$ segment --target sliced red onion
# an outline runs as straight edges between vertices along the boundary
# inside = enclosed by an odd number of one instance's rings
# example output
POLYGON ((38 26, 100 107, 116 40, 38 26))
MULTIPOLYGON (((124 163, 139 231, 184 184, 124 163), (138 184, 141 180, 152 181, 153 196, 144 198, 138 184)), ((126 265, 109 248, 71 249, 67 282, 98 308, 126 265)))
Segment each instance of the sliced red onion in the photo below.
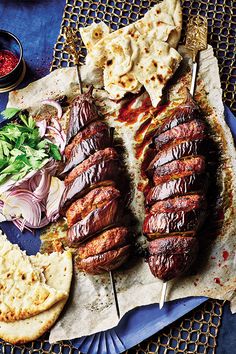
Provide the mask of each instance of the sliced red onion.
MULTIPOLYGON (((65 137, 65 133, 63 132, 59 132, 56 128, 51 126, 47 126, 47 130, 51 130, 54 134, 53 133, 53 137, 55 141, 55 142, 59 148, 61 153, 63 153, 65 149, 66 144, 65 137)), ((50 137, 50 134, 46 134, 46 136, 50 137)))
POLYGON ((49 105, 57 109, 57 117, 60 119, 61 118, 63 113, 61 105, 56 101, 51 99, 45 99, 47 100, 43 100, 42 103, 43 104, 49 105))
POLYGON ((57 119, 53 118, 51 118, 51 122, 53 123, 55 128, 60 132, 62 131, 62 129, 61 125, 58 121, 57 119))
POLYGON ((41 220, 41 210, 40 203, 35 200, 33 193, 27 190, 23 189, 18 189, 20 190, 15 190, 7 193, 3 200, 4 204, 2 210, 3 215, 5 216, 7 220, 19 219, 20 218, 25 219, 27 223, 33 227, 39 227, 41 220))
POLYGON ((37 122, 36 121, 36 125, 39 129, 40 138, 41 137, 43 137, 44 136, 46 132, 47 124, 46 120, 42 120, 37 122))
POLYGON ((59 208, 61 200, 61 198, 65 188, 64 182, 62 181, 56 177, 52 177, 51 182, 51 184, 49 192, 46 203, 46 214, 49 220, 51 221, 55 221, 59 216, 59 208))
POLYGON ((48 174, 44 168, 43 170, 41 170, 37 176, 38 183, 34 183, 35 188, 36 187, 33 191, 32 189, 33 195, 34 195, 33 200, 40 201, 44 200, 47 197, 49 190, 51 182, 51 176, 49 173, 48 174))

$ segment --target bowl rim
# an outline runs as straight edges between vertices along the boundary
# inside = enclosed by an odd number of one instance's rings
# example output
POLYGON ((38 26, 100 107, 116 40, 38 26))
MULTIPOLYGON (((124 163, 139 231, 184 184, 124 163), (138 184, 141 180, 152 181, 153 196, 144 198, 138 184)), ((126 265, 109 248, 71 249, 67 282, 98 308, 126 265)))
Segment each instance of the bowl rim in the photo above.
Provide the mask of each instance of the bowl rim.
POLYGON ((0 38, 2 33, 3 34, 8 35, 8 36, 13 38, 17 43, 19 47, 20 51, 20 54, 19 59, 17 64, 12 71, 11 71, 5 75, 4 76, 0 76, 0 80, 7 78, 15 72, 20 65, 22 61, 23 55, 23 48, 21 43, 18 37, 11 32, 6 30, 0 29, 0 38))

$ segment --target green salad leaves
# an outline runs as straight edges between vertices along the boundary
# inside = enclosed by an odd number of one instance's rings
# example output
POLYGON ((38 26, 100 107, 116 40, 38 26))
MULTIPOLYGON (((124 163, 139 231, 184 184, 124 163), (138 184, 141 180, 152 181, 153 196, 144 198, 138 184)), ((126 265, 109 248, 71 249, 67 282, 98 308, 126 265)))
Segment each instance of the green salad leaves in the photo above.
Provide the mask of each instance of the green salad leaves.
POLYGON ((6 120, 15 117, 16 117, 17 121, 13 123, 9 122, 0 128, 0 184, 3 184, 9 177, 16 181, 22 179, 29 171, 40 169, 51 157, 56 160, 61 160, 61 155, 57 146, 47 139, 40 137, 39 130, 34 119, 25 112, 21 112, 20 110, 12 108, 7 108, 2 114, 6 120))

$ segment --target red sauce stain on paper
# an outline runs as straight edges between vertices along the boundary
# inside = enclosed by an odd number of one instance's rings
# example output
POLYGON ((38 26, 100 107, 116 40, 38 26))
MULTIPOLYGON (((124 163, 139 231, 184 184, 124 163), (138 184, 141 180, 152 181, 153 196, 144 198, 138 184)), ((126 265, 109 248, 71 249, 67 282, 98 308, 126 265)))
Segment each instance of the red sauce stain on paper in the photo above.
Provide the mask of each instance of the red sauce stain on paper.
POLYGON ((229 257, 229 252, 225 250, 224 250, 222 254, 222 256, 225 262, 229 257))
POLYGON ((140 114, 143 113, 148 113, 149 109, 153 108, 151 102, 150 98, 148 95, 142 102, 139 107, 135 108, 132 108, 132 106, 136 100, 138 98, 136 97, 124 104, 124 106, 120 108, 119 114, 117 119, 118 121, 126 123, 128 125, 134 124, 137 120, 140 114))
POLYGON ((223 286, 221 283, 221 282, 220 278, 216 277, 215 279, 214 277, 214 282, 219 285, 222 286, 223 286))

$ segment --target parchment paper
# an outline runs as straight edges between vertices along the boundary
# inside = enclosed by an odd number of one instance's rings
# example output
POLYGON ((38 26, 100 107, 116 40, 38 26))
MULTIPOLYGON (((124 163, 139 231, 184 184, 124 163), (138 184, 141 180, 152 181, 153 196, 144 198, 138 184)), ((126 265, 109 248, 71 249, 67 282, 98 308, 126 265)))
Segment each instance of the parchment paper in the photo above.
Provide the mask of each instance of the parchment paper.
MULTIPOLYGON (((236 281, 235 270, 236 226, 235 210, 236 202, 236 154, 231 133, 224 120, 224 112, 217 60, 210 45, 207 50, 201 53, 197 99, 207 116, 208 123, 214 128, 216 141, 221 144, 224 151, 223 166, 220 170, 219 182, 222 188, 222 198, 226 198, 227 202, 224 211, 224 223, 216 239, 212 240, 209 246, 202 250, 193 275, 173 280, 168 283, 167 301, 190 296, 206 296, 214 298, 230 300, 232 311, 236 312, 236 299, 235 295, 236 281), (206 91, 204 95, 204 87, 206 91)), ((108 275, 96 276, 90 276, 79 272, 74 278, 70 299, 66 310, 51 332, 50 337, 50 342, 79 337, 108 329, 114 327, 118 322, 112 297, 108 275)), ((122 315, 133 308, 158 302, 160 297, 162 282, 152 276, 146 263, 141 259, 125 270, 115 272, 119 302, 122 315)), ((72 68, 56 70, 48 76, 30 85, 30 87, 11 94, 8 106, 34 109, 40 102, 42 98, 51 97, 68 92, 73 96, 77 94, 76 83, 76 71, 72 68)), ((136 129, 141 124, 142 116, 133 128, 116 121, 114 110, 119 106, 105 100, 106 94, 97 90, 96 96, 105 98, 100 104, 109 103, 106 118, 111 124, 116 126, 118 133, 123 139, 128 152, 126 164, 134 179, 134 193, 131 208, 141 223, 144 217, 143 200, 143 193, 136 188, 141 179, 140 172, 140 162, 134 156, 133 138, 136 129)), ((56 238, 64 236, 59 224, 51 228, 51 233, 43 237, 49 242, 56 238)), ((188 77, 186 82, 182 82, 179 86, 188 84, 188 77)), ((84 70, 82 77, 86 78, 86 70, 84 70)), ((137 228, 141 227, 137 223, 137 228)))

